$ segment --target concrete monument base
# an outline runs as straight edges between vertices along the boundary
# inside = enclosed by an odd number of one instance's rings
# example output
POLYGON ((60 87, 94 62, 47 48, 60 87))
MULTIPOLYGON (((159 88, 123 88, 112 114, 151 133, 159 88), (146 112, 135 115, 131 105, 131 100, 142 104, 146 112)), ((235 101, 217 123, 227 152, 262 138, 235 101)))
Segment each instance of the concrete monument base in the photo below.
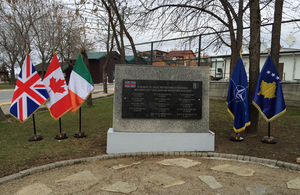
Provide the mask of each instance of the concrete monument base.
POLYGON ((109 128, 107 135, 107 153, 117 153, 140 152, 145 152, 168 151, 214 151, 214 146, 215 134, 209 130, 209 133, 151 133, 129 132, 114 132, 113 128, 109 128))

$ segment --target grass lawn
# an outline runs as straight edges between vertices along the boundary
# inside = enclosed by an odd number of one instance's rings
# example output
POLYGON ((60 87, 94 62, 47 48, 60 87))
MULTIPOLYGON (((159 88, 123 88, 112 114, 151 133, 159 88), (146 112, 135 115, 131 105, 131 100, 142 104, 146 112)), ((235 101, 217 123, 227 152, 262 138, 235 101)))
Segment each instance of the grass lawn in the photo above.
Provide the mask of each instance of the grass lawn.
MULTIPOLYGON (((68 113, 62 117, 62 131, 67 133, 69 139, 59 140, 53 138, 59 130, 59 122, 54 120, 47 111, 40 112, 35 114, 37 133, 42 133, 44 139, 36 142, 29 142, 28 138, 32 136, 33 132, 32 116, 24 124, 14 119, 10 119, 11 122, 0 122, 0 130, 1 134, 0 141, 1 150, 0 157, 0 177, 18 172, 25 169, 67 159, 72 159, 100 155, 106 153, 107 130, 113 126, 113 98, 103 98, 105 99, 93 100, 93 108, 87 108, 85 104, 82 107, 82 131, 85 131, 88 136, 83 139, 77 139, 73 137, 75 131, 78 131, 78 111, 75 113, 68 113)), ((249 136, 243 132, 244 142, 233 142, 228 139, 232 131, 233 120, 227 112, 225 101, 210 100, 210 114, 209 118, 210 126, 210 130, 215 133, 215 152, 237 154, 273 159, 294 163, 296 158, 300 156, 300 143, 298 139, 300 135, 300 108, 288 107, 286 113, 271 123, 271 135, 276 138, 278 144, 265 144, 261 142, 261 138, 267 134, 267 123, 261 116, 259 122, 259 128, 257 136, 249 136)))
POLYGON ((94 108, 87 108, 84 103, 82 107, 82 131, 85 131, 88 136, 86 139, 77 139, 73 137, 74 133, 79 130, 78 127, 79 115, 78 111, 74 113, 67 113, 61 118, 62 132, 66 132, 69 138, 62 140, 53 139, 58 131, 59 133, 59 120, 55 121, 51 116, 48 111, 40 112, 35 114, 37 133, 42 133, 44 139, 36 142, 35 141, 29 142, 28 139, 34 133, 32 116, 24 124, 12 118, 12 122, 0 122, 0 130, 1 134, 0 141, 1 150, 0 157, 0 177, 3 176, 2 171, 8 168, 16 171, 21 170, 34 165, 34 164, 54 162, 59 160, 83 156, 93 156, 97 153, 105 153, 106 142, 100 140, 106 140, 106 134, 108 129, 112 127, 113 105, 113 98, 107 98, 93 101, 94 108))
POLYGON ((14 89, 15 87, 15 85, 11 85, 8 83, 0 83, 0 90, 5 89, 14 89))

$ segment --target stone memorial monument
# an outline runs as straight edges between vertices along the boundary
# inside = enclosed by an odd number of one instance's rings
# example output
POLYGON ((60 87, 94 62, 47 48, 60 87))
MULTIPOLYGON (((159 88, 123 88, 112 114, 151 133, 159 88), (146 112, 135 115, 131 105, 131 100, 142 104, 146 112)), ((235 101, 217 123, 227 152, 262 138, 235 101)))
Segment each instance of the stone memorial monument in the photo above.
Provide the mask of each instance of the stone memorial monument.
POLYGON ((117 65, 115 72, 114 106, 113 123, 113 128, 108 129, 107 140, 107 153, 145 152, 156 151, 214 151, 214 133, 209 130, 209 67, 152 66, 146 65, 117 65))

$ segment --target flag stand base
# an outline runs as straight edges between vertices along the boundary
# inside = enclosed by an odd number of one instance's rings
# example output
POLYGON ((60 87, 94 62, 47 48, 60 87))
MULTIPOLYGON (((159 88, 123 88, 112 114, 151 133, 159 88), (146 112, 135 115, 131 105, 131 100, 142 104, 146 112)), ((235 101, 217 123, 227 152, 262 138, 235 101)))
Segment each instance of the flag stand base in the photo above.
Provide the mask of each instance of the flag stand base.
POLYGON ((33 134, 32 137, 29 138, 28 141, 38 141, 43 140, 42 134, 40 133, 36 134, 33 134))
POLYGON ((240 134, 233 133, 232 135, 231 133, 231 137, 229 139, 232 141, 239 142, 243 141, 243 137, 240 137, 240 134))
POLYGON ((278 142, 276 141, 275 141, 274 137, 270 136, 271 137, 267 136, 264 136, 262 140, 260 140, 264 143, 272 144, 276 144, 278 142))
POLYGON ((62 133, 57 133, 55 137, 54 138, 54 139, 58 139, 59 140, 68 138, 68 137, 65 132, 60 132, 62 133))
POLYGON ((76 131, 74 135, 75 138, 84 138, 88 136, 84 133, 86 132, 80 131, 76 131))

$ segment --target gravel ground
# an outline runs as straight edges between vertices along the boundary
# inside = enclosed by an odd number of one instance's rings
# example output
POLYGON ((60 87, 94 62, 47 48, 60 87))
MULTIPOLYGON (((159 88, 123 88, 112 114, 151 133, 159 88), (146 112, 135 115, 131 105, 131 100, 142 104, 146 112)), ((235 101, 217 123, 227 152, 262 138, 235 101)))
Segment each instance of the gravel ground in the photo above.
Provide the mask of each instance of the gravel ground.
MULTIPOLYGON (((249 188, 256 189, 256 188, 263 189, 264 193, 274 195, 279 194, 300 194, 300 190, 294 189, 288 189, 287 182, 300 177, 299 172, 276 167, 274 168, 256 163, 244 162, 234 160, 216 159, 189 156, 180 158, 188 158, 202 163, 188 168, 177 166, 167 166, 156 163, 165 159, 179 158, 169 156, 148 156, 146 157, 129 157, 103 160, 99 160, 61 167, 31 175, 0 185, 1 195, 7 195, 18 194, 25 187, 38 183, 47 186, 50 195, 59 194, 74 194, 78 195, 85 194, 93 194, 102 195, 113 194, 115 195, 124 193, 102 191, 101 188, 108 186, 120 181, 134 184, 138 188, 129 194, 135 195, 140 194, 170 194, 174 195, 179 194, 185 194, 228 195, 235 194, 239 195, 244 194, 263 194, 263 193, 250 193, 249 188), (211 167, 226 164, 256 171, 252 176, 239 176, 235 174, 212 170, 211 167), (165 188, 154 184, 149 181, 151 177, 157 175, 167 175, 183 181, 186 183, 165 188), (96 178, 86 181, 73 181, 57 182, 57 181, 83 171, 89 171, 96 178), (223 187, 216 189, 212 189, 197 177, 205 175, 213 176, 223 187), (121 164, 126 165, 139 162, 142 162, 126 168, 115 170, 110 168, 121 164)), ((41 190, 38 195, 45 194, 41 190)), ((29 194, 34 195, 35 191, 29 194)))

